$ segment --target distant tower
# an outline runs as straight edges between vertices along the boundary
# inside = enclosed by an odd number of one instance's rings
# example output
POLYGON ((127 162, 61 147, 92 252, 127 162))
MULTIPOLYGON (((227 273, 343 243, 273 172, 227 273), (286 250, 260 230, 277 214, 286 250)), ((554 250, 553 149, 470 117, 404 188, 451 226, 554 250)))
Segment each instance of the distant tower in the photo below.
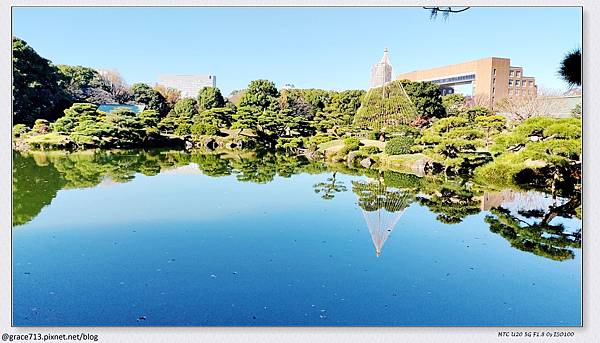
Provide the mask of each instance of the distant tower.
POLYGON ((379 87, 392 80, 392 67, 390 63, 389 56, 389 51, 385 47, 383 56, 379 63, 373 65, 371 72, 371 88, 379 87))

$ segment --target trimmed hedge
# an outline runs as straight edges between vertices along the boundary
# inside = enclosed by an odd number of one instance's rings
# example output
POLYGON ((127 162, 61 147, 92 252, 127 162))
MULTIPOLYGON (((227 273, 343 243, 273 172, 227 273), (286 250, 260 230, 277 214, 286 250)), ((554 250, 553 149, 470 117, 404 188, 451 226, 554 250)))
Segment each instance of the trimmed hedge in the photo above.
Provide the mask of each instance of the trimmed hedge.
POLYGON ((386 143, 385 149, 385 153, 389 155, 396 155, 407 154, 411 152, 411 148, 414 143, 414 138, 406 136, 401 136, 392 139, 386 143))
POLYGON ((379 148, 375 146, 364 146, 360 148, 359 151, 366 154, 367 155, 373 155, 378 153, 381 152, 379 148))

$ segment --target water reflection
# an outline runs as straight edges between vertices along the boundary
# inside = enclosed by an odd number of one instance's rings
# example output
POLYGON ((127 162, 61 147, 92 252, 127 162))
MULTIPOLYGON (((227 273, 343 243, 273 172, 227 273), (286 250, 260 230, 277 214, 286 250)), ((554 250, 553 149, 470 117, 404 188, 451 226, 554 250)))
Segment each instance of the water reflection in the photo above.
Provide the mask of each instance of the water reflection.
POLYGON ((234 176, 239 182, 269 183, 277 176, 287 178, 300 173, 323 174, 323 181, 313 184, 313 192, 322 199, 331 200, 338 194, 351 190, 355 195, 375 248, 375 254, 379 256, 386 241, 410 205, 415 203, 435 214, 438 221, 447 224, 458 224, 470 216, 485 212, 485 220, 491 231, 506 239, 513 248, 547 258, 560 261, 574 258, 574 250, 581 247, 580 195, 569 198, 556 198, 542 192, 492 189, 464 180, 453 180, 363 169, 353 169, 341 164, 329 164, 319 161, 311 161, 302 157, 279 154, 254 152, 234 154, 196 154, 183 151, 158 150, 144 151, 115 150, 96 152, 90 151, 74 153, 58 152, 13 153, 13 225, 18 227, 27 223, 37 216, 44 207, 49 206, 60 189, 83 188, 131 181, 139 174, 150 176, 185 166, 196 168, 204 174, 213 177, 234 176), (349 185, 340 180, 340 174, 360 176, 349 185))
POLYGON ((554 224, 550 223, 558 217, 569 218, 576 216, 576 210, 580 205, 580 198, 576 197, 565 201, 561 204, 549 205, 547 209, 533 208, 526 209, 522 208, 516 211, 501 206, 490 209, 491 215, 486 215, 485 220, 490 226, 491 231, 500 235, 508 241, 514 248, 558 261, 575 258, 573 248, 581 248, 581 228, 573 230, 561 222, 554 224))
POLYGON ((358 204, 362 210, 369 231, 375 248, 376 256, 380 257, 384 243, 392 232, 406 209, 414 199, 414 194, 407 189, 401 190, 386 186, 382 179, 365 181, 352 181, 353 191, 358 197, 358 204))
POLYGON ((336 179, 337 171, 333 172, 331 177, 327 178, 326 182, 322 182, 318 183, 313 186, 315 193, 320 194, 322 198, 326 200, 330 200, 334 198, 336 193, 345 192, 347 189, 343 182, 336 179))

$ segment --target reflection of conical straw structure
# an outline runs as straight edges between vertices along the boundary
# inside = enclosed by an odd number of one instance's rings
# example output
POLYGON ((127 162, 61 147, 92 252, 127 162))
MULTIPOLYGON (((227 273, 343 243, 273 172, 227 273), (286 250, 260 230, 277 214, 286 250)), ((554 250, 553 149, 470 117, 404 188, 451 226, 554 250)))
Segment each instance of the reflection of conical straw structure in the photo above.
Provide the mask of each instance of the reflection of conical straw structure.
POLYGON ((387 239, 397 224, 405 210, 410 204, 413 196, 409 193, 404 191, 387 188, 382 182, 376 181, 368 182, 353 182, 353 189, 359 198, 359 205, 361 208, 371 236, 376 252, 376 256, 380 256, 384 244, 387 239))
POLYGON ((383 209, 376 210, 378 211, 371 212, 363 210, 363 214, 367 224, 376 252, 378 258, 381 254, 382 249, 385 242, 393 230, 403 214, 404 210, 398 211, 400 212, 390 213, 383 209))

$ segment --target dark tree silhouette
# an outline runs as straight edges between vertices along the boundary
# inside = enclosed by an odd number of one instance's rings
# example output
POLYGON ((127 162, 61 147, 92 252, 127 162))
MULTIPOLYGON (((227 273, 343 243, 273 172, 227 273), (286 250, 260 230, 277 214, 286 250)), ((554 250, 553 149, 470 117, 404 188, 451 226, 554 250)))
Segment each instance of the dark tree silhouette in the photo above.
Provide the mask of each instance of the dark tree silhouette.
POLYGON ((560 76, 571 86, 581 86, 581 51, 579 48, 574 50, 567 53, 561 62, 560 66, 559 71, 560 76))
POLYGON ((451 13, 458 13, 463 12, 469 9, 471 7, 463 7, 441 6, 434 6, 430 7, 422 7, 425 9, 430 11, 430 18, 433 19, 437 18, 437 16, 441 13, 444 19, 447 19, 451 13))

